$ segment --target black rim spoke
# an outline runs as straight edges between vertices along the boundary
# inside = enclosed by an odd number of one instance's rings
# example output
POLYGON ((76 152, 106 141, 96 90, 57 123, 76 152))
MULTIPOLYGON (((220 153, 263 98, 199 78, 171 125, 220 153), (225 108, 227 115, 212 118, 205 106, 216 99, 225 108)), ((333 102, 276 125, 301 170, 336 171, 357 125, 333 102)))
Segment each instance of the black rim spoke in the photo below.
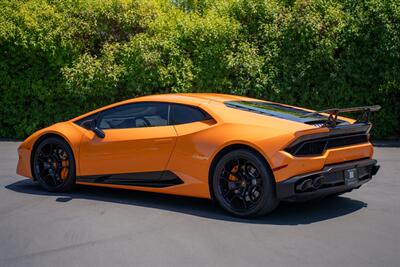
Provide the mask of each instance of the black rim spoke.
POLYGON ((60 144, 54 143, 49 143, 42 146, 38 152, 37 150, 37 156, 35 157, 34 166, 35 174, 43 181, 49 186, 56 187, 64 183, 67 177, 65 177, 64 181, 62 174, 64 169, 67 169, 64 172, 64 176, 68 176, 69 165, 68 154, 65 150, 60 144))
POLYGON ((235 190, 241 189, 240 188, 240 186, 236 186, 232 188, 230 188, 224 193, 224 197, 227 197, 230 193, 235 192, 235 190))
POLYGON ((245 199, 243 198, 241 198, 243 204, 243 208, 246 209, 247 207, 247 203, 245 199))
POLYGON ((229 203, 232 203, 234 199, 239 198, 240 198, 240 196, 236 194, 234 194, 230 197, 228 197, 229 203))
POLYGON ((242 210, 242 211, 250 209, 256 205, 260 200, 263 193, 262 180, 261 174, 252 162, 246 159, 236 158, 226 163, 219 176, 219 189, 224 200, 235 210, 242 210))
POLYGON ((58 185, 58 181, 55 174, 53 175, 51 175, 52 181, 54 186, 57 186, 58 185))

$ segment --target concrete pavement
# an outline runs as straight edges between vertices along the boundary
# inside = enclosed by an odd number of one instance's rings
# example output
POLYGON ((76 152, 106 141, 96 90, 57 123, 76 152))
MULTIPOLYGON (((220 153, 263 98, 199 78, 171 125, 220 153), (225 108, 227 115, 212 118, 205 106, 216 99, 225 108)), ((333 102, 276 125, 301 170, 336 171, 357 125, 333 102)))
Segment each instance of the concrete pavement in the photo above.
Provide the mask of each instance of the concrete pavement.
POLYGON ((36 184, 15 174, 17 142, 0 142, 0 266, 97 266, 308 266, 400 266, 400 148, 376 148, 376 157, 381 165, 381 170, 373 180, 359 189, 341 196, 302 204, 283 204, 271 215, 258 219, 244 220, 231 217, 207 200, 170 196, 150 193, 79 186, 71 193, 62 194, 45 192, 36 184))

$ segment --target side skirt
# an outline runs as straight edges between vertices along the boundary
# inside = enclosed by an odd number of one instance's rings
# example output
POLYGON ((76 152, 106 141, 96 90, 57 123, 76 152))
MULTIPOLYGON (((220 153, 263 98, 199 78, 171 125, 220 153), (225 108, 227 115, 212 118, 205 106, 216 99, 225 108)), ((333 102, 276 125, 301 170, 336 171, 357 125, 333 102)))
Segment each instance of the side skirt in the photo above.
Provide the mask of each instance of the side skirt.
POLYGON ((171 171, 159 171, 155 172, 142 172, 134 173, 114 174, 100 175, 80 176, 76 177, 76 182, 81 182, 99 184, 110 184, 117 185, 136 186, 147 187, 160 188, 183 184, 183 181, 171 171))

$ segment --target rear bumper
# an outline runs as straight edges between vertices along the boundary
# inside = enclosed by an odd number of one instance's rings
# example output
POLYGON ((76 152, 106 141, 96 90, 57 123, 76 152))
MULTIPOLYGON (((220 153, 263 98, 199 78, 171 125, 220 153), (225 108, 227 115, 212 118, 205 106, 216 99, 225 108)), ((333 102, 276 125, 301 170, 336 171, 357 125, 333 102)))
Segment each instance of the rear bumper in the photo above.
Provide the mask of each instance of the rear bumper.
POLYGON ((338 193, 349 191, 355 188, 359 188, 363 184, 369 181, 377 172, 380 166, 378 165, 376 160, 370 159, 363 159, 344 163, 331 165, 324 167, 321 171, 309 173, 293 177, 277 183, 276 188, 277 196, 278 200, 296 201, 306 200, 338 193), (345 171, 350 169, 355 169, 358 174, 358 181, 350 183, 346 183, 345 178, 345 171), (315 184, 315 186, 311 186, 311 182, 315 184))

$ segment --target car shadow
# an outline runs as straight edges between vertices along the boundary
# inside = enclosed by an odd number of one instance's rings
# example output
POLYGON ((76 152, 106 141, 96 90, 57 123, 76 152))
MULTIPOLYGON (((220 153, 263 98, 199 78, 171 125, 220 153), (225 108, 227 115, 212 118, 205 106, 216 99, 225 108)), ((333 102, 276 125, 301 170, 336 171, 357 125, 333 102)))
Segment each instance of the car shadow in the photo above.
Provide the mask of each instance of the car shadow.
POLYGON ((35 195, 50 196, 55 196, 57 202, 69 202, 75 199, 82 199, 109 202, 124 205, 130 205, 160 209, 202 217, 216 220, 220 220, 254 224, 291 225, 297 225, 308 224, 340 217, 352 213, 365 207, 368 207, 366 203, 346 197, 335 197, 300 203, 281 203, 279 207, 272 213, 264 217, 249 219, 244 219, 230 216, 210 200, 153 193, 110 188, 78 185, 73 191, 65 193, 53 193, 45 191, 37 184, 28 179, 24 179, 5 186, 5 188, 19 193, 35 195))

